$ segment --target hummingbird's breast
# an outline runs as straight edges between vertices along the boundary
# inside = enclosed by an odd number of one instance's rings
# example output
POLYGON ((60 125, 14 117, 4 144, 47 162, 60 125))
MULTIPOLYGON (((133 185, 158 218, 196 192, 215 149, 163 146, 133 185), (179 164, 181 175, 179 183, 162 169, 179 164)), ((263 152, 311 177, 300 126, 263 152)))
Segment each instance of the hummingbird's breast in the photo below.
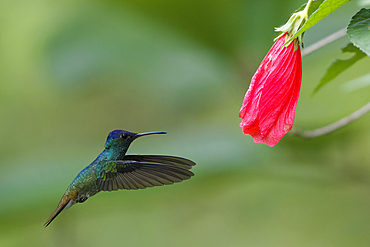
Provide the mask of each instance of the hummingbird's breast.
POLYGON ((77 175, 68 188, 67 191, 70 191, 71 193, 75 193, 75 198, 76 202, 82 202, 86 200, 88 198, 94 195, 98 192, 97 181, 97 177, 94 171, 94 166, 95 165, 91 164, 84 169, 77 175))

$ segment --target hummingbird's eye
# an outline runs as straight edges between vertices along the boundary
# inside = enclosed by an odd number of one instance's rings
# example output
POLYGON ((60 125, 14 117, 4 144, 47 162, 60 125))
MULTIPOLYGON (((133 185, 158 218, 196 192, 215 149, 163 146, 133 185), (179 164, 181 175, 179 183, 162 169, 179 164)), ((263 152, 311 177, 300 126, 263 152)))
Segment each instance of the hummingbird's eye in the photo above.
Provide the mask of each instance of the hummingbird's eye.
POLYGON ((120 136, 120 138, 121 138, 125 139, 127 136, 127 134, 126 133, 122 133, 120 136))

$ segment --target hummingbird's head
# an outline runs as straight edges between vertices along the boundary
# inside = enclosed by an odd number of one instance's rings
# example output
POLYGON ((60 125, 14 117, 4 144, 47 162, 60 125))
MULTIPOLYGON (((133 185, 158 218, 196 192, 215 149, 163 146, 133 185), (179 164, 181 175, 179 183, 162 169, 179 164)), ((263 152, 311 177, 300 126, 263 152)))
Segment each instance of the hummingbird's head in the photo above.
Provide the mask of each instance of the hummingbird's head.
POLYGON ((105 149, 109 149, 113 147, 124 149, 126 150, 123 152, 126 152, 130 144, 137 138, 143 136, 154 134, 166 134, 166 132, 156 132, 136 133, 130 132, 123 130, 115 130, 111 132, 110 132, 108 136, 105 145, 105 149))

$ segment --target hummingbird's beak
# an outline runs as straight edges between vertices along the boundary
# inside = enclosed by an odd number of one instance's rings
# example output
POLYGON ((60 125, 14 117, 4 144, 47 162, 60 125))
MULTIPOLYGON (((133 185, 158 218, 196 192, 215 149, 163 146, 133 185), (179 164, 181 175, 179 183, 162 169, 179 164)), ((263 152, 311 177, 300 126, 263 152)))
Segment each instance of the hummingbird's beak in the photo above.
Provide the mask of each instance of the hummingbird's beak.
POLYGON ((135 135, 135 139, 136 138, 143 136, 155 134, 168 134, 165 132, 146 132, 144 133, 138 133, 135 135))

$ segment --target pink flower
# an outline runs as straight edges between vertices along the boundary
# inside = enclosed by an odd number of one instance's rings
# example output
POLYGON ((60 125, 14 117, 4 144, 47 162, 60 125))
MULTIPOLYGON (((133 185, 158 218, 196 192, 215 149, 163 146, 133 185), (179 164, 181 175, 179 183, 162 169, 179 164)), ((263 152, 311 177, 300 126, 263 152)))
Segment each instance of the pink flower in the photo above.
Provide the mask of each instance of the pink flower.
POLYGON ((287 34, 284 34, 276 41, 261 63, 253 77, 250 85, 243 102, 239 115, 242 119, 240 125, 243 129, 243 133, 251 135, 256 143, 263 143, 272 147, 277 144, 280 140, 292 127, 301 84, 302 72, 302 65, 300 48, 297 39, 286 46, 282 46, 285 42, 287 34))

